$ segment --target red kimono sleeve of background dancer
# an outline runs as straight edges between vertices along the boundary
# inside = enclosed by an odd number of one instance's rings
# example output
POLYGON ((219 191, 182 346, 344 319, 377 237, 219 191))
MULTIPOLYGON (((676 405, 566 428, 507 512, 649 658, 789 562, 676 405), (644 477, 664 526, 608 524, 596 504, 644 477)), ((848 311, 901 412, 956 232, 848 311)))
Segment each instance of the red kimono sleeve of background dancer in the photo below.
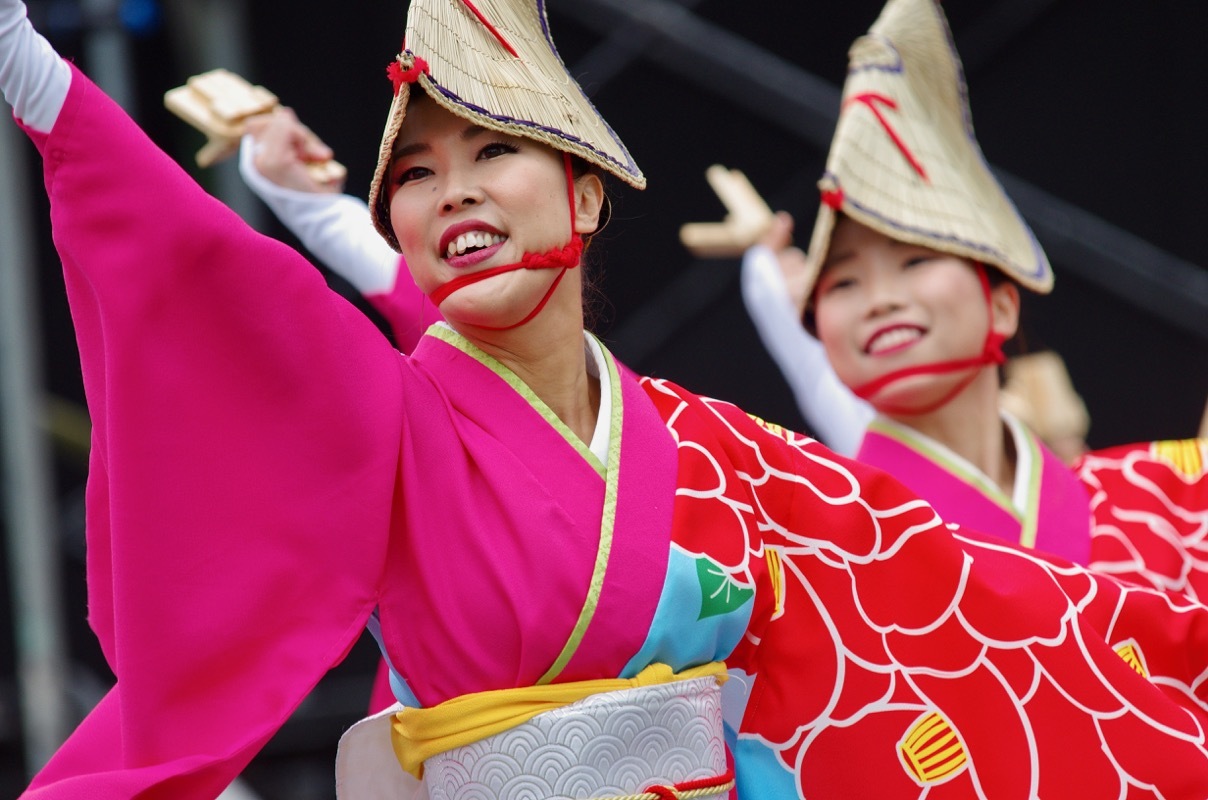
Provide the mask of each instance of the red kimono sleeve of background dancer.
POLYGON ((1169 591, 1182 593, 1201 602, 1208 601, 1208 438, 1135 443, 1086 453, 1074 467, 1074 473, 1090 491, 1092 515, 1092 565, 1096 570, 1169 591))

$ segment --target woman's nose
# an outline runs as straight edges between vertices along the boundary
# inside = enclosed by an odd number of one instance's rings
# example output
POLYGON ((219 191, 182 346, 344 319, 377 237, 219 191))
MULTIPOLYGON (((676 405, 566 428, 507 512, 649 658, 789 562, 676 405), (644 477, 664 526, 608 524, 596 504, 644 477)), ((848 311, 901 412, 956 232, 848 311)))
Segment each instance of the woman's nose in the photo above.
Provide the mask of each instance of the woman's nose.
POLYGON ((477 183, 468 176, 460 174, 453 174, 447 183, 442 204, 443 213, 451 213, 459 209, 481 203, 483 198, 482 192, 477 183))
POLYGON ((866 312, 869 317, 879 316, 901 308, 904 303, 900 283, 891 275, 882 273, 874 276, 868 282, 868 300, 866 312))
POLYGON ((477 201, 474 197, 467 193, 463 195, 459 199, 452 197, 447 198, 443 208, 444 212, 451 212, 461 207, 476 205, 477 201))

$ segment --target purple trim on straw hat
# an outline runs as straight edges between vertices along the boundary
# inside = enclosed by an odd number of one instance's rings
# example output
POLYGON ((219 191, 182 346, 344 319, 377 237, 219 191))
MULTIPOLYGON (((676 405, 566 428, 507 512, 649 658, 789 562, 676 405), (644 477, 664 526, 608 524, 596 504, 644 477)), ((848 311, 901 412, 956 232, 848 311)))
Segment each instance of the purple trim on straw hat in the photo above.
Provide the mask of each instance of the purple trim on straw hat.
MULTIPOLYGON (((998 267, 1000 262, 1010 263, 1001 251, 976 242, 918 227, 905 225, 865 206, 844 193, 844 204, 849 205, 866 216, 875 219, 893 229, 905 233, 923 236, 934 241, 945 241, 961 247, 985 254, 992 265, 998 267)), ((1027 274, 1037 279, 1042 278, 1046 272, 1043 251, 1033 235, 1030 240, 1036 259, 1034 266, 1027 274)), ((822 180, 831 179, 837 188, 841 188, 841 183, 832 173, 826 172, 822 180)))
MULTIPOLYGON (((430 82, 447 99, 477 114, 502 123, 540 130, 576 144, 594 153, 632 175, 638 175, 637 163, 630 157, 625 164, 621 162, 578 137, 553 127, 539 124, 532 121, 493 113, 482 107, 464 100, 456 94, 440 84, 429 75, 430 82)), ((613 139, 619 144, 620 140, 610 125, 600 116, 613 139)), ((622 152, 629 152, 622 147, 622 152)))

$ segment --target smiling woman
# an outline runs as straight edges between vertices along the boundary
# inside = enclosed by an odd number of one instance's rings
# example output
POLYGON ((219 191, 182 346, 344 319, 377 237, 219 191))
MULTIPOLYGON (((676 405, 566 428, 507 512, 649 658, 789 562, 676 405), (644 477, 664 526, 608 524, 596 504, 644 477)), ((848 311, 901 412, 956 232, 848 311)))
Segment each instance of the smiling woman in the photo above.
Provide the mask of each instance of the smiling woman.
POLYGON ((88 498, 89 618, 118 682, 30 786, 31 798, 214 798, 368 626, 380 643, 399 705, 349 731, 337 767, 337 786, 346 797, 645 798, 733 796, 786 799, 804 796, 1064 796, 1071 781, 1092 796, 1118 796, 1144 786, 1167 798, 1208 783, 1207 716, 1194 697, 1207 671, 1208 641, 1169 634, 1184 629, 1208 638, 1208 610, 948 527, 933 509, 889 476, 837 457, 815 442, 658 379, 636 377, 583 329, 576 265, 600 209, 599 177, 574 171, 574 157, 639 187, 645 182, 623 146, 560 65, 540 0, 412 0, 404 49, 390 71, 396 90, 370 203, 381 231, 447 316, 403 356, 290 249, 254 232, 200 189, 79 72, 68 67, 29 26, 18 0, 0 0, 0 87, 43 155, 53 223, 77 332, 94 433, 88 498), (728 666, 740 689, 722 701, 728 666))
MULTIPOLYGON (((1072 471, 1008 410, 1000 386, 1001 347, 1018 329, 1022 290, 1048 293, 1054 279, 1045 253, 985 163, 973 133, 961 67, 938 4, 930 0, 892 0, 868 34, 853 44, 840 116, 821 183, 821 201, 807 257, 785 247, 779 265, 793 281, 797 319, 785 319, 788 303, 763 302, 751 310, 781 341, 771 346, 780 361, 792 361, 802 321, 818 335, 835 376, 876 412, 855 452, 857 459, 894 473, 948 518, 1021 545, 1057 554, 1101 571, 1201 599, 1208 596, 1208 572, 1199 532, 1208 524, 1208 473, 1202 467, 1208 442, 1145 443, 1109 453, 1084 455, 1072 471)), ((817 348, 811 340, 796 350, 817 348)))
MULTIPOLYGON (((998 345, 1015 334, 1019 316, 1019 294, 1014 284, 999 279, 992 288, 983 264, 913 243, 898 241, 844 216, 837 220, 826 260, 814 291, 814 324, 840 379, 881 412, 927 430, 931 414, 942 408, 959 418, 971 416, 961 404, 989 408, 993 414, 998 405, 998 378, 994 368, 1003 359, 998 345)), ((1010 486, 1008 475, 1001 475, 1001 482, 1010 486)))
POLYGON ((531 346, 543 347, 562 338, 540 323, 555 320, 582 327, 581 273, 576 270, 582 238, 596 231, 603 197, 602 179, 588 171, 574 178, 569 155, 530 139, 488 130, 448 111, 419 93, 409 107, 407 123, 399 133, 388 169, 389 183, 385 188, 392 229, 418 286, 437 300, 440 310, 455 329, 475 328, 479 344, 497 356, 524 346, 518 339, 531 340, 531 346), (552 301, 551 313, 538 319, 536 314, 552 301), (483 339, 488 330, 498 333, 490 343, 483 339))

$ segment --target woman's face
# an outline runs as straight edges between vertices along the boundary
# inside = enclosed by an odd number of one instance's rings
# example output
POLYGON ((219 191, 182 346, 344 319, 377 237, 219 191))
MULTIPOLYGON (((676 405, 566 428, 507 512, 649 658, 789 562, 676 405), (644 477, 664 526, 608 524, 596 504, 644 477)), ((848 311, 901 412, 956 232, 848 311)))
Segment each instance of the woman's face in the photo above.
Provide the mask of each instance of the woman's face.
MULTIPOLYGON (((1012 283, 1004 282, 992 290, 989 308, 975 265, 967 259, 894 240, 845 217, 838 221, 815 294, 815 321, 818 335, 839 378, 849 387, 858 387, 904 368, 976 357, 983 349, 993 308, 995 330, 1013 336, 1018 318, 1018 292, 1012 283)), ((874 406, 921 407, 939 399, 969 373, 963 372, 918 375, 892 382, 870 399, 874 406)))
MULTIPOLYGON (((450 113, 415 90, 389 169, 391 222, 415 282, 427 295, 453 278, 520 261, 526 252, 541 253, 570 242, 572 231, 565 170, 561 153, 536 142, 487 130, 450 113)), ((517 321, 538 304, 557 275, 557 269, 513 270, 454 291, 442 304, 441 311, 450 322, 499 327, 517 321)), ((595 231, 603 191, 598 178, 589 174, 576 180, 575 234, 595 231)))

